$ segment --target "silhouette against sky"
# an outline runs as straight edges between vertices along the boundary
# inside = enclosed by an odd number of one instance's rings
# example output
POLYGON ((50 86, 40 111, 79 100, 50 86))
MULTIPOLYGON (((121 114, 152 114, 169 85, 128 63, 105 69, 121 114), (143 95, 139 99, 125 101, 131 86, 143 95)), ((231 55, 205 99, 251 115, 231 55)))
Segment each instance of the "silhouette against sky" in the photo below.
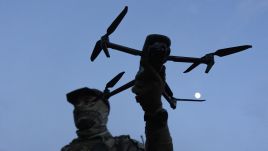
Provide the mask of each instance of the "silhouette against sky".
MULTIPOLYGON (((110 41, 141 50, 147 35, 152 34, 162 34, 168 36, 171 40, 171 55, 194 57, 201 57, 206 54, 222 48, 250 44, 254 48, 222 58, 215 56, 215 64, 209 74, 204 73, 206 65, 201 65, 188 73, 182 73, 191 65, 187 63, 166 63, 167 81, 172 89, 175 97, 184 98, 194 98, 195 92, 200 92, 202 97, 207 102, 179 102, 176 110, 172 110, 164 100, 164 107, 169 111, 169 125, 174 145, 174 150, 195 151, 224 151, 229 150, 246 151, 258 150, 263 151, 268 149, 268 103, 267 99, 268 81, 267 59, 268 23, 267 17, 268 9, 268 0, 238 0, 216 1, 212 0, 196 1, 133 1, 118 2, 114 1, 99 1, 49 0, 45 1, 33 0, 0 0, 0 67, 1 71, 0 86, 0 151, 34 151, 59 150, 76 136, 72 113, 73 107, 66 101, 66 93, 82 87, 97 88, 103 90, 107 82, 119 72, 126 72, 115 88, 133 79, 139 67, 139 57, 133 56, 110 49, 111 58, 106 58, 103 51, 93 63, 89 60, 96 41, 105 33, 107 28, 120 11, 127 5, 129 9, 123 21, 110 37, 110 41)), ((141 141, 140 135, 144 135, 144 128, 143 113, 130 89, 110 98, 111 109, 108 127, 113 135, 129 134, 131 137, 141 141)))

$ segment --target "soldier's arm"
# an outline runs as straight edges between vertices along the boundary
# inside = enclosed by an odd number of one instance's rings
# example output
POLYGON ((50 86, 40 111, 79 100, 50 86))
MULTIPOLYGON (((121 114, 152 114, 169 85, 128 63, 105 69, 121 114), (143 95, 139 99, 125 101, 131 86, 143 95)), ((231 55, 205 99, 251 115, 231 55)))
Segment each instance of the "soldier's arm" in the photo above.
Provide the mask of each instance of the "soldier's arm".
POLYGON ((173 148, 172 139, 170 135, 168 126, 167 122, 168 118, 168 114, 165 109, 160 109, 155 115, 151 116, 149 116, 145 115, 146 127, 145 125, 146 141, 146 147, 145 145, 146 151, 173 151, 173 148))
POLYGON ((143 66, 142 72, 138 73, 135 79, 135 84, 132 90, 136 95, 136 100, 141 106, 144 111, 145 128, 146 138, 146 151, 173 151, 172 139, 171 138, 167 122, 168 120, 168 114, 166 110, 162 108, 161 96, 164 89, 165 79, 164 74, 165 76, 165 67, 162 71, 162 74, 160 74, 153 69, 147 62, 141 62, 142 68, 143 66))

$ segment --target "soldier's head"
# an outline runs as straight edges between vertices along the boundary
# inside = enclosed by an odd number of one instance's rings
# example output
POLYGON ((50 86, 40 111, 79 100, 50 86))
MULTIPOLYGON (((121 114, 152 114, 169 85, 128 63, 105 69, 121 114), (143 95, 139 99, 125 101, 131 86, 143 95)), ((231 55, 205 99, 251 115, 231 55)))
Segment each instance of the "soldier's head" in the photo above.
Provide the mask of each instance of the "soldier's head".
POLYGON ((68 102, 72 104, 74 107, 74 111, 73 111, 75 126, 80 130, 102 127, 106 127, 107 122, 110 109, 109 103, 108 100, 102 98, 102 92, 96 89, 91 89, 86 87, 84 88, 78 89, 71 92, 67 94, 67 98, 68 102))

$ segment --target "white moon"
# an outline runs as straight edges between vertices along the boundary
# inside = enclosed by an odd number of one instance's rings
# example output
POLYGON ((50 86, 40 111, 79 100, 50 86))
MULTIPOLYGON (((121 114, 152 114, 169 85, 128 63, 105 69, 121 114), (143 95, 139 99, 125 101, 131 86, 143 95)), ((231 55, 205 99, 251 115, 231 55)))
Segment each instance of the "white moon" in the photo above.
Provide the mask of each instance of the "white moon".
POLYGON ((197 99, 201 98, 201 94, 198 92, 195 93, 195 98, 197 99))

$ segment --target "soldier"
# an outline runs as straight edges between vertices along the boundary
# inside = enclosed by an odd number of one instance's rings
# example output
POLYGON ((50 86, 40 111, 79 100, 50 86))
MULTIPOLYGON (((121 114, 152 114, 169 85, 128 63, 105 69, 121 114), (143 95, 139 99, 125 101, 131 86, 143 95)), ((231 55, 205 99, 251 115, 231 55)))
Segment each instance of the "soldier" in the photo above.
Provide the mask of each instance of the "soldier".
MULTIPOLYGON (((137 141, 132 139, 127 135, 117 136, 115 137, 111 135, 107 128, 107 124, 110 107, 108 100, 103 99, 101 91, 95 89, 83 88, 73 91, 67 94, 67 99, 74 107, 74 121, 77 128, 77 133, 78 137, 69 144, 62 148, 62 151, 173 151, 173 146, 167 123, 168 115, 166 110, 162 108, 161 95, 164 90, 164 82, 165 68, 162 68, 160 75, 146 59, 142 59, 141 62, 142 71, 138 73, 135 79, 135 84, 132 90, 136 95, 136 100, 141 106, 144 112, 146 140, 145 146, 137 141)), ((163 41, 157 41, 161 43, 163 41)))

